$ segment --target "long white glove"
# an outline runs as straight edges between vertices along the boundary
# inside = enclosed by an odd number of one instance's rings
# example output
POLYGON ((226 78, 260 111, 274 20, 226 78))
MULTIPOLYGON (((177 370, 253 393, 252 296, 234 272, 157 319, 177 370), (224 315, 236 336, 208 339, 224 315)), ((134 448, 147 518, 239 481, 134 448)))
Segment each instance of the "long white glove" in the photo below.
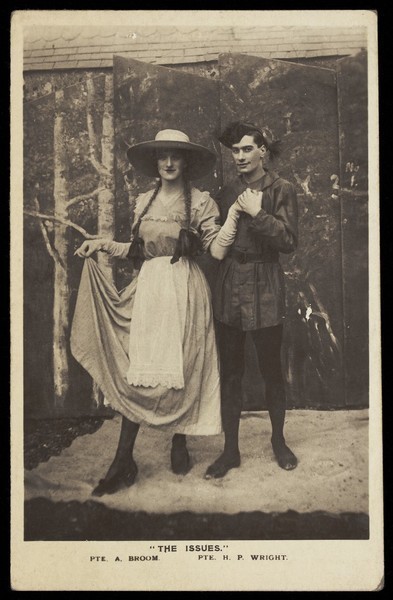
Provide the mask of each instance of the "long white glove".
POLYGON ((210 252, 213 257, 218 260, 223 260, 228 253, 232 244, 233 244, 236 234, 238 221, 241 210, 236 200, 234 204, 230 208, 225 222, 210 246, 210 252))
POLYGON ((102 251, 107 253, 110 257, 114 257, 124 259, 127 257, 131 244, 131 242, 123 243, 110 240, 105 240, 101 248, 102 251))
POLYGON ((83 258, 87 258, 91 256, 94 252, 99 251, 105 252, 112 257, 122 258, 126 258, 131 244, 130 242, 126 243, 115 242, 111 240, 103 239, 95 239, 93 240, 85 240, 79 248, 75 251, 75 255, 79 256, 83 258))

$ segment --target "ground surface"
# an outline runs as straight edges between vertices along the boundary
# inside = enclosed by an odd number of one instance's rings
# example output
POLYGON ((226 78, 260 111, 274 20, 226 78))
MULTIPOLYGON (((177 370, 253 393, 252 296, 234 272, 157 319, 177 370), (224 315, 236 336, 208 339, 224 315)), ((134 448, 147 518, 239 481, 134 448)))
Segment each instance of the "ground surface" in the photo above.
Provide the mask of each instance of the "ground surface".
MULTIPOLYGON (((296 413, 296 421, 291 417, 292 431, 301 430, 301 436, 305 437, 305 424, 315 423, 318 435, 315 439, 309 429, 308 444, 324 449, 323 455, 314 454, 312 477, 318 489, 318 481, 332 482, 338 499, 335 510, 315 510, 312 502, 308 510, 293 510, 301 504, 291 502, 292 506, 274 508, 274 498, 269 495, 268 510, 252 510, 252 504, 244 504, 247 508, 236 513, 227 506, 228 514, 211 510, 203 511, 203 503, 197 511, 185 510, 175 497, 179 489, 186 491, 189 484, 192 493, 193 477, 197 477, 199 487, 202 465, 198 465, 180 482, 167 469, 160 467, 160 471, 161 499, 167 489, 175 496, 169 499, 175 509, 160 513, 152 504, 149 510, 140 510, 146 504, 135 503, 135 511, 123 510, 130 498, 126 491, 118 494, 115 502, 111 496, 109 504, 93 500, 83 487, 81 500, 64 499, 68 495, 57 495, 57 490, 37 490, 27 493, 25 507, 25 540, 166 540, 195 539, 364 539, 368 537, 368 519, 365 501, 359 493, 367 489, 367 482, 356 476, 354 465, 348 450, 360 435, 366 444, 362 454, 367 454, 366 417, 364 411, 353 411, 349 414, 337 412, 333 418, 345 423, 345 430, 351 429, 352 440, 345 449, 339 431, 336 435, 335 454, 330 451, 333 442, 331 425, 323 415, 308 411, 311 417, 299 422, 300 413, 296 413), (355 499, 350 507, 345 500, 346 491, 348 497, 355 499)), ((94 450, 94 444, 116 444, 117 427, 116 420, 86 419, 31 421, 25 424, 25 464, 28 476, 48 474, 51 463, 59 473, 61 465, 81 453, 79 447, 94 450)), ((242 421, 243 430, 244 468, 232 472, 237 474, 225 483, 213 482, 222 499, 239 489, 246 498, 253 496, 253 464, 248 453, 248 446, 254 447, 255 439, 251 437, 250 418, 242 421)), ((203 459, 204 445, 200 446, 197 440, 189 445, 195 460, 203 459)), ((145 471, 140 477, 140 490, 154 475, 146 462, 145 471)), ((267 446, 261 453, 266 460, 265 470, 276 467, 269 458, 267 446)), ((144 456, 144 444, 150 441, 146 435, 140 442, 140 454, 144 456)), ((306 492, 301 486, 294 486, 303 498, 306 492)), ((254 420, 258 428, 265 423, 263 416, 261 421, 254 420)), ((215 442, 219 449, 221 441, 219 437, 215 442)), ((285 475, 293 475, 279 472, 275 478, 285 475)), ((138 499, 133 490, 131 498, 138 499)))
POLYGON ((36 467, 41 463, 47 461, 50 457, 60 455, 63 449, 70 446, 74 439, 82 435, 96 432, 102 425, 105 419, 90 417, 85 418, 63 419, 30 419, 25 421, 24 428, 24 458, 25 468, 30 470, 36 467))

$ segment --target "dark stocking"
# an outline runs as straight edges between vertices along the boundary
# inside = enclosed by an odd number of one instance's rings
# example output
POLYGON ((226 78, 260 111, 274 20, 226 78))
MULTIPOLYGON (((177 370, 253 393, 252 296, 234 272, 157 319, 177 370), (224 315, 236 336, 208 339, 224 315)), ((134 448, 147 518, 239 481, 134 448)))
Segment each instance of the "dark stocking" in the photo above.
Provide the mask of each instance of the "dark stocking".
POLYGON ((92 495, 101 496, 105 494, 112 494, 122 487, 129 487, 134 483, 138 470, 132 456, 134 445, 139 428, 139 424, 134 423, 123 416, 122 419, 121 430, 117 450, 113 461, 104 479, 100 480, 98 486, 93 490, 92 495))
POLYGON ((284 386, 282 382, 278 383, 272 383, 266 382, 266 397, 270 419, 272 427, 272 434, 271 441, 273 450, 278 463, 280 467, 286 470, 293 470, 297 465, 297 458, 286 444, 283 431, 284 427, 286 407, 286 402, 284 386))
POLYGON ((266 384, 266 400, 272 428, 272 436, 271 440, 274 453, 280 467, 286 470, 291 470, 297 466, 297 461, 296 457, 286 444, 284 436, 284 428, 286 408, 286 401, 284 385, 281 370, 281 355, 282 325, 266 328, 254 331, 252 335, 257 352, 260 369, 266 384))
POLYGON ((223 452, 213 464, 208 467, 205 475, 205 479, 224 477, 229 470, 240 465, 239 438, 239 425, 242 403, 242 390, 241 386, 244 369, 244 353, 245 333, 240 330, 218 323, 217 330, 220 353, 221 375, 221 413, 225 439, 223 452))
POLYGON ((187 449, 186 442, 186 436, 183 434, 175 434, 172 439, 171 458, 171 465, 172 471, 176 474, 186 474, 190 470, 191 466, 191 462, 189 454, 187 449))

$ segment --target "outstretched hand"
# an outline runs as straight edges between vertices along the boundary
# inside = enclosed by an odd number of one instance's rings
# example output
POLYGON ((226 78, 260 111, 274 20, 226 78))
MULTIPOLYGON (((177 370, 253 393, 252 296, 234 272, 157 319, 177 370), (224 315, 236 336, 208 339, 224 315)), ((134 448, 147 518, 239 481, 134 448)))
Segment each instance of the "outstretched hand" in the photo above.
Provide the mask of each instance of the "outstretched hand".
POLYGON ((87 258, 91 256, 95 252, 101 249, 105 240, 99 239, 95 239, 93 240, 85 240, 80 247, 76 250, 74 254, 82 258, 87 258))
POLYGON ((237 198, 237 202, 241 210, 254 217, 258 214, 261 209, 262 205, 262 191, 255 190, 248 188, 237 198))

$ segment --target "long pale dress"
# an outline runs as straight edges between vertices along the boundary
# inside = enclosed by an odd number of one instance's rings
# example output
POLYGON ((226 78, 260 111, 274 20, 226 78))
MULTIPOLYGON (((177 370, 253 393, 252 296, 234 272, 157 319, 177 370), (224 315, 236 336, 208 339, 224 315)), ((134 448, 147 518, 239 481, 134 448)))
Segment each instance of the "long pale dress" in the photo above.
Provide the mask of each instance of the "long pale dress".
MULTIPOLYGON (((142 220, 139 233, 144 241, 146 259, 137 277, 120 293, 105 277, 95 261, 91 258, 85 259, 71 332, 71 350, 77 361, 86 369, 102 390, 107 403, 118 412, 134 422, 190 435, 209 435, 221 433, 219 368, 209 287, 202 271, 193 259, 181 258, 176 264, 170 264, 180 229, 184 223, 184 202, 181 196, 170 199, 160 193, 142 220)), ((208 193, 192 188, 191 226, 200 236, 206 251, 219 230, 219 212, 217 206, 208 193)), ((152 191, 137 197, 135 221, 151 196, 152 191)))

